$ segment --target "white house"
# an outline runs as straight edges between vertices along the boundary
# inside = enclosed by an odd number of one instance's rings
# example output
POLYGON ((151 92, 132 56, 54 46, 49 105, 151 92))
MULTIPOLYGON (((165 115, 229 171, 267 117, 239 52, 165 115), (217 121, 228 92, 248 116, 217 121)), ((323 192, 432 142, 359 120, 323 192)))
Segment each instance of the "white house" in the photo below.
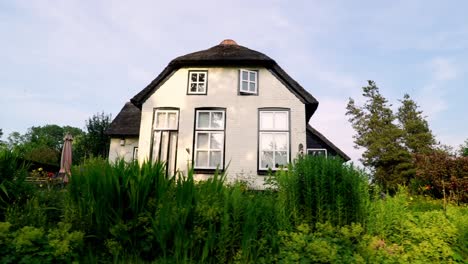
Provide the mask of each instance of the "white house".
POLYGON ((127 160, 137 159, 140 163, 146 160, 161 160, 166 162, 168 176, 179 170, 185 172, 189 166, 193 166, 197 177, 201 179, 208 177, 214 173, 216 169, 227 170, 227 180, 246 180, 257 186, 261 185, 268 170, 276 170, 292 161, 299 153, 336 155, 347 161, 349 157, 308 124, 318 105, 318 101, 294 80, 271 58, 261 53, 239 45, 232 40, 225 40, 218 45, 208 49, 188 54, 172 60, 164 70, 145 88, 131 99, 122 109, 113 121, 107 133, 111 136, 109 159, 123 158, 127 160))

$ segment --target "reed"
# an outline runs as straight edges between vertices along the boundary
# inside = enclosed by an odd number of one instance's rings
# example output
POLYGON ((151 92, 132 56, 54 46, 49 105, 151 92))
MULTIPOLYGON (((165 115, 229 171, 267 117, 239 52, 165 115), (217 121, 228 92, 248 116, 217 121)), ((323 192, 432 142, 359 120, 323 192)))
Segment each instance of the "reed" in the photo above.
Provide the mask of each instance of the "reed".
POLYGON ((342 164, 340 159, 320 157, 300 156, 288 170, 279 172, 275 175, 278 188, 279 196, 279 200, 282 207, 281 212, 289 212, 288 215, 296 225, 302 221, 305 221, 313 224, 317 222, 330 222, 335 225, 344 225, 354 223, 364 223, 367 218, 368 212, 369 199, 367 178, 363 172, 355 168, 351 165, 342 164))

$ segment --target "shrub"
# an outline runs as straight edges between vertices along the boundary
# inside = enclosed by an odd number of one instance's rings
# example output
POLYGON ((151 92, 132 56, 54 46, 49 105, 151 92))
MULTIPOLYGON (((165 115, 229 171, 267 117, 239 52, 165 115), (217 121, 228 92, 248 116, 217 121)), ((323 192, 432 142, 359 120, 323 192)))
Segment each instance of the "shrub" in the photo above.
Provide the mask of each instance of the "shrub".
POLYGON ((367 179, 364 173, 350 165, 344 165, 340 159, 332 158, 305 156, 301 156, 295 161, 294 165, 285 170, 278 172, 274 177, 279 194, 279 200, 283 207, 283 213, 293 218, 295 223, 299 223, 304 220, 312 224, 318 222, 330 222, 336 225, 344 225, 354 223, 363 223, 366 219, 369 200, 367 179))
POLYGON ((28 174, 28 164, 23 161, 17 154, 8 149, 0 149, 0 222, 5 216, 5 211, 8 206, 13 205, 17 205, 21 206, 30 198, 33 191, 33 186, 26 182, 25 179, 28 174))
POLYGON ((57 228, 54 228, 47 231, 43 228, 39 228, 28 226, 23 227, 14 232, 10 230, 11 224, 7 222, 0 222, 0 245, 2 246, 0 250, 0 261, 3 263, 39 263, 64 262, 69 263, 73 261, 77 261, 80 257, 83 244, 83 233, 76 231, 70 232, 70 224, 59 223, 57 228))

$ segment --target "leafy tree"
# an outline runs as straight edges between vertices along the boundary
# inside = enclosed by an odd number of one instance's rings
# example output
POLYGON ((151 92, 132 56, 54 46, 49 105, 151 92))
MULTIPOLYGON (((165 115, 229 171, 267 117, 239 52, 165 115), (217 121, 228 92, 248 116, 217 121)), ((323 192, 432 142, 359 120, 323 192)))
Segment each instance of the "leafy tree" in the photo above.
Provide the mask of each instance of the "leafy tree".
POLYGON ((4 141, 2 140, 1 139, 3 135, 3 132, 1 128, 0 130, 0 149, 5 148, 6 145, 4 141))
POLYGON ((86 121, 87 133, 85 139, 85 144, 88 155, 104 157, 108 156, 109 147, 110 143, 110 138, 105 132, 109 127, 112 120, 111 115, 107 115, 103 112, 94 115, 86 121))
POLYGON ((464 143, 465 144, 460 145, 459 154, 460 156, 464 157, 468 157, 468 139, 466 139, 464 143))
POLYGON ((60 160, 60 155, 63 144, 63 139, 65 134, 68 133, 75 137, 85 134, 82 130, 78 128, 67 126, 61 127, 57 125, 46 125, 44 126, 34 126, 28 129, 28 130, 23 136, 18 132, 11 133, 8 138, 8 145, 12 150, 21 154, 25 159, 48 164, 58 164, 60 160))
POLYGON ((346 115, 350 116, 349 120, 357 133, 354 137, 355 148, 365 148, 361 159, 362 163, 369 168, 370 168, 374 175, 373 181, 380 185, 386 190, 394 191, 399 184, 406 184, 415 172, 411 162, 411 156, 407 149, 402 145, 402 139, 405 132, 394 123, 396 118, 387 100, 380 93, 379 89, 373 81, 368 81, 368 86, 363 87, 363 96, 367 99, 363 106, 356 105, 354 99, 350 98, 347 107, 347 111, 346 115))
POLYGON ((403 135, 403 140, 404 144, 409 151, 414 154, 414 153, 425 154, 430 153, 434 150, 434 146, 436 143, 434 136, 429 128, 428 122, 427 122, 422 114, 422 111, 418 110, 419 106, 412 100, 408 94, 405 94, 402 101, 401 99, 400 101, 402 105, 398 108, 397 118, 404 132, 403 135))

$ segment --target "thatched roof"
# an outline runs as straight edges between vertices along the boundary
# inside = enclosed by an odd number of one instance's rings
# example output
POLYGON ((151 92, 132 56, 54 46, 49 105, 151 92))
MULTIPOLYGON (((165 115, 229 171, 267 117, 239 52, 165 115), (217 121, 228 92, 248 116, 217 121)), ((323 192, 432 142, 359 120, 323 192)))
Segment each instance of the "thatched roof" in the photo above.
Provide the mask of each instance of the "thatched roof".
POLYGON ((348 156, 335 145, 330 141, 322 134, 314 128, 308 124, 307 125, 307 141, 308 148, 314 147, 314 148, 318 146, 309 146, 313 144, 318 144, 323 148, 327 149, 332 155, 337 155, 339 156, 346 161, 350 161, 350 157, 348 156), (315 142, 310 142, 313 141, 315 142))
POLYGON ((211 48, 178 57, 171 61, 165 69, 145 88, 130 100, 136 106, 140 108, 145 101, 170 77, 173 72, 182 67, 190 67, 225 66, 248 67, 265 67, 281 81, 294 94, 306 105, 306 119, 308 121, 318 107, 318 101, 299 84, 293 79, 272 59, 266 55, 257 51, 241 46, 231 40, 225 40, 220 44, 211 48))
POLYGON ((106 132, 107 135, 114 136, 139 136, 140 127, 141 119, 141 110, 133 104, 131 102, 127 102, 112 122, 110 126, 106 132))

